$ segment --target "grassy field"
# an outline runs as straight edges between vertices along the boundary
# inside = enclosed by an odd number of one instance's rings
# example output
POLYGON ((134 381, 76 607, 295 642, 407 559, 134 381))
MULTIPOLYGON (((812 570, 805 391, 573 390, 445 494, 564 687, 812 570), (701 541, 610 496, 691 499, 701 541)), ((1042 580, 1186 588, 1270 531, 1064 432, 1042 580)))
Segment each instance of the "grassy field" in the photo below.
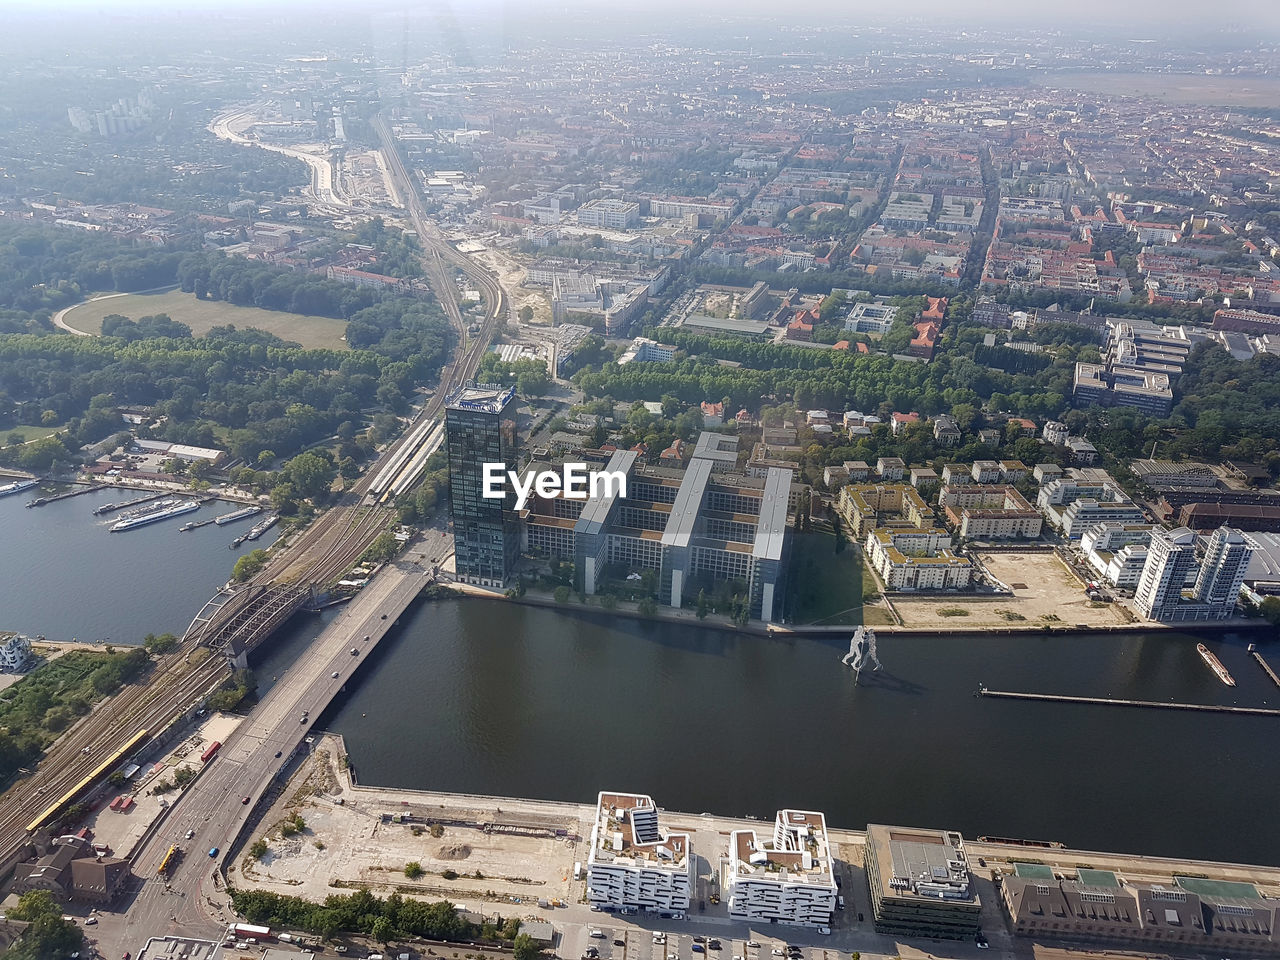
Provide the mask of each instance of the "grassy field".
POLYGON ((1035 78, 1041 86, 1078 90, 1107 95, 1150 97, 1176 103, 1247 107, 1266 107, 1280 104, 1280 79, 1269 77, 1236 77, 1181 74, 1090 72, 1047 72, 1035 78))
POLYGON ((11 436, 15 434, 21 435, 21 442, 25 443, 52 435, 63 429, 65 425, 60 424, 51 426, 25 425, 18 425, 0 429, 0 444, 7 444, 11 436))
POLYGON ((198 337, 216 326, 231 324, 239 328, 259 329, 310 348, 347 349, 346 342, 342 339, 346 324, 343 320, 233 305, 222 301, 197 300, 194 296, 174 289, 163 292, 107 296, 78 305, 67 313, 64 320, 70 327, 98 335, 104 317, 115 313, 136 320, 145 316, 166 314, 174 320, 188 325, 198 337))
POLYGON ((839 553, 835 553, 835 538, 831 532, 824 530, 798 534, 794 537, 788 605, 790 609, 789 619, 798 624, 858 625, 863 623, 863 572, 859 549, 847 542, 839 553))

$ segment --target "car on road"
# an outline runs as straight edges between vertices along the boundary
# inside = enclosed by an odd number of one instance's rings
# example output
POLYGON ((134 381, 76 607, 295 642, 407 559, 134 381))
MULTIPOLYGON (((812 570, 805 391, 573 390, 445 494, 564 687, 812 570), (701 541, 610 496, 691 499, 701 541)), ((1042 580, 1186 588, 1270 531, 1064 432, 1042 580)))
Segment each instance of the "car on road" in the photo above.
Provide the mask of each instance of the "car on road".
POLYGON ((350 655, 354 656, 358 656, 358 649, 354 647, 350 649, 350 655))
POLYGON ((831 927, 823 925, 817 927, 817 934, 827 936, 831 935, 831 927))
POLYGON ((761 944, 757 941, 753 940, 746 940, 745 946, 751 948, 759 948, 761 944))
POLYGON ((250 796, 243 796, 241 802, 244 806, 250 803, 250 796))
POLYGON ((603 931, 599 929, 595 929, 590 932, 589 936, 592 938, 602 939, 606 936, 603 931))
POLYGON ((339 671, 334 671, 331 675, 332 680, 333 679, 338 679, 340 675, 339 671))
MULTIPOLYGON (((209 858, 216 858, 219 852, 219 847, 212 847, 209 852, 209 858)), ((125 960, 128 960, 127 956, 125 960)))
POLYGON ((194 829, 189 829, 185 835, 185 839, 190 840, 194 838, 195 834, 194 829))
POLYGON ((364 641, 369 641, 370 639, 370 635, 365 635, 363 638, 364 641))
POLYGON ((98 918, 91 916, 86 918, 84 922, 86 926, 90 925, 94 925, 98 923, 98 918))
POLYGON ((280 758, 282 755, 282 751, 276 751, 275 755, 275 758, 280 758))

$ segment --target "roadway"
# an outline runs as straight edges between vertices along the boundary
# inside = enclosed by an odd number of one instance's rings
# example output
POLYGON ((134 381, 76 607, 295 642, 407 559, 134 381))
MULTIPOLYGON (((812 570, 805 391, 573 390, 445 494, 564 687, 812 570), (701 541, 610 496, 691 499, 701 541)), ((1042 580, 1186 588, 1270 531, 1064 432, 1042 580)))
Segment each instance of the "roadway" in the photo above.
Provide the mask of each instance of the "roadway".
POLYGON ((272 780, 310 735, 312 723, 349 681, 431 577, 431 571, 453 548, 444 530, 433 529, 393 563, 383 568, 304 652, 234 732, 196 780, 180 794, 133 858, 136 881, 131 895, 118 909, 128 914, 127 928, 133 941, 110 945, 120 954, 137 946, 136 937, 171 934, 216 936, 231 916, 221 882, 214 879, 215 870, 234 853, 235 841, 245 823, 269 806, 272 780), (166 882, 156 872, 170 844, 178 843, 185 854, 166 882), (219 855, 211 859, 209 851, 216 847, 219 855))

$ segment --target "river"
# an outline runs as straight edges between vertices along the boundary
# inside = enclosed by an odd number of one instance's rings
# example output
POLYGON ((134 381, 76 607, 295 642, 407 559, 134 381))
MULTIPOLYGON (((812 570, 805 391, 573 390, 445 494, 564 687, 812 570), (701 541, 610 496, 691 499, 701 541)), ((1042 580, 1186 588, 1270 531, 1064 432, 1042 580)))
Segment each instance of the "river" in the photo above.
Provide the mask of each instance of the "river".
POLYGON ((123 644, 138 643, 148 633, 172 632, 181 635, 202 605, 230 576, 235 558, 255 548, 268 546, 279 535, 276 527, 254 542, 230 551, 229 542, 253 526, 249 519, 222 527, 211 525, 183 533, 178 528, 188 521, 208 519, 240 505, 220 502, 208 503, 195 513, 120 533, 108 531, 120 515, 94 516, 92 510, 101 503, 120 502, 144 495, 142 491, 104 489, 30 510, 24 505, 42 491, 31 491, 0 498, 0 631, 11 630, 55 640, 110 641, 123 644))
MULTIPOLYGON (((1238 680, 1234 690, 1223 685, 1197 656, 1194 637, 1170 632, 1131 635, 881 637, 882 672, 856 688, 841 661, 847 640, 761 638, 698 628, 478 600, 421 604, 377 651, 348 695, 320 722, 344 736, 362 783, 588 802, 603 788, 648 793, 669 809, 767 818, 785 806, 823 810, 833 825, 860 828, 870 822, 955 828, 968 836, 995 835, 1060 841, 1084 849, 1280 864, 1280 820, 1271 815, 1280 776, 1280 718, 975 698, 977 688, 1188 702, 1280 706, 1280 693, 1246 651, 1243 637, 1206 640, 1238 680)), ((281 670, 319 627, 314 617, 294 621, 262 665, 264 675, 281 670)), ((1280 643, 1262 648, 1280 667, 1280 643)))
MULTIPOLYGON (((1170 632, 1114 636, 994 636, 880 637, 884 670, 857 687, 840 661, 847 639, 769 639, 703 628, 478 600, 417 605, 371 657, 349 692, 319 723, 344 735, 362 783, 590 803, 601 788, 645 792, 670 809, 772 818, 780 806, 822 809, 834 826, 859 828, 870 822, 948 827, 972 837, 985 834, 1062 841, 1071 847, 1280 865, 1280 820, 1272 812, 1280 783, 1279 718, 979 699, 976 688, 1209 703, 1280 706, 1280 695, 1236 637, 1207 640, 1240 684, 1227 689, 1197 657, 1194 637, 1170 632)), ((115 535, 91 508, 123 491, 102 491, 29 511, 23 495, 0 499, 0 627, 49 636, 134 642, 147 632, 180 631, 229 573, 237 554, 225 545, 249 524, 179 533, 179 519, 115 535)), ((334 613, 301 615, 274 636, 254 665, 264 692, 334 613)), ((1271 641, 1262 651, 1280 669, 1280 644, 1271 641)), ((224 510, 211 504, 194 517, 224 510)))

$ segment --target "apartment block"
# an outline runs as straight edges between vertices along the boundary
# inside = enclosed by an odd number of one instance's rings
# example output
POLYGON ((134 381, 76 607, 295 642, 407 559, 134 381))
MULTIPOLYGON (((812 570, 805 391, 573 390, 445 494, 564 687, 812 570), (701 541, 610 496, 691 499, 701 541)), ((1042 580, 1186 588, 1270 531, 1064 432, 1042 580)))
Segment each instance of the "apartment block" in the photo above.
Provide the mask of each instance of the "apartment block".
POLYGON ((933 527, 935 520, 933 512, 915 488, 906 484, 851 484, 842 488, 837 496, 836 509, 860 540, 869 530, 884 520, 887 516, 901 518, 914 527, 933 527))
POLYGON ((888 589, 908 592, 922 590, 967 589, 972 581, 972 566, 970 560, 955 555, 950 549, 951 536, 939 528, 922 529, 902 524, 875 528, 866 536, 867 560, 880 576, 888 589))
POLYGON ((579 208, 576 215, 579 226, 621 230, 629 229, 638 225, 640 216, 640 206, 638 202, 613 199, 598 199, 590 201, 579 208))
POLYGON ((1033 539, 1041 534, 1043 518, 1013 486, 977 485, 943 487, 939 497, 939 505, 944 507, 947 519, 962 539, 1033 539))
POLYGON ((829 925, 835 908, 838 892, 824 814, 817 812, 786 809, 777 812, 772 837, 761 838, 755 830, 737 830, 730 835, 727 874, 724 884, 729 896, 729 914, 734 919, 763 923, 773 922, 812 926, 829 925))
POLYGON ((693 860, 688 834, 670 831, 661 825, 656 805, 648 795, 600 792, 587 863, 587 895, 592 906, 660 911, 685 911, 689 908, 693 874, 693 860))

